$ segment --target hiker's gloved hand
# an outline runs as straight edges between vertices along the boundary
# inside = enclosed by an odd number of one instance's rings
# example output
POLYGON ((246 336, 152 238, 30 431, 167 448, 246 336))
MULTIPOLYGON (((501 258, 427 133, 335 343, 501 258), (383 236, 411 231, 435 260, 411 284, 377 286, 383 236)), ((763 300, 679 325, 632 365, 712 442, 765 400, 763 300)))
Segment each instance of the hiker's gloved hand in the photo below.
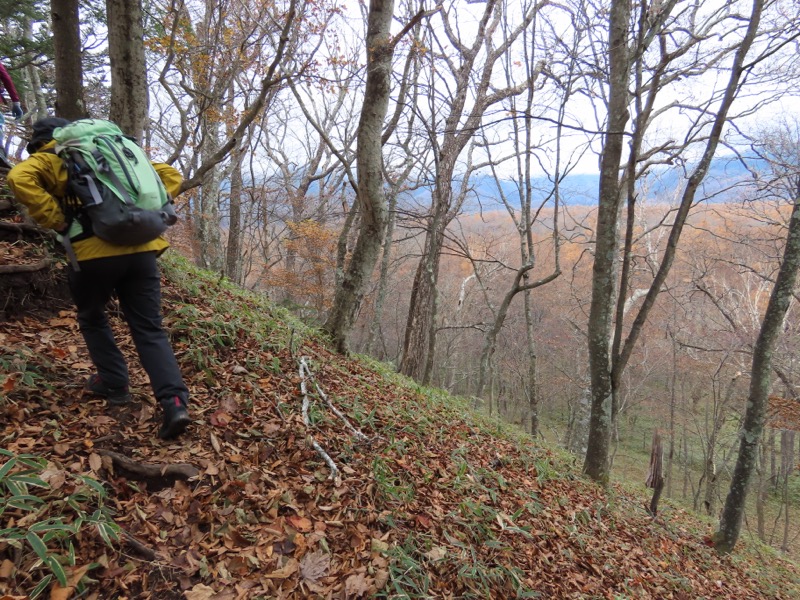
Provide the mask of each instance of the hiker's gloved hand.
POLYGON ((18 119, 22 117, 24 113, 20 102, 13 102, 12 105, 11 112, 14 118, 18 119))

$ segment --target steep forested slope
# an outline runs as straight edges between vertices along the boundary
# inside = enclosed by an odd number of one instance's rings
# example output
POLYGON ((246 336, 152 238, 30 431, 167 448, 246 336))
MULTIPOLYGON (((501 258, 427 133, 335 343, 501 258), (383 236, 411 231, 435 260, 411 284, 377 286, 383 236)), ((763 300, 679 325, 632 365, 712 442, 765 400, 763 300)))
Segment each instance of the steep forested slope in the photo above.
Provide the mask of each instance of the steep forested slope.
POLYGON ((133 405, 119 409, 82 394, 82 380, 92 371, 71 311, 56 307, 51 315, 39 309, 0 325, 0 434, 5 455, 0 461, 0 490, 4 495, 0 530, 0 597, 23 598, 41 583, 42 597, 190 599, 279 598, 792 598, 800 594, 800 578, 793 564, 745 551, 721 559, 703 541, 710 528, 669 506, 655 521, 644 510, 645 499, 616 489, 606 493, 580 478, 572 459, 473 413, 466 403, 398 377, 385 367, 334 355, 313 335, 263 298, 235 289, 173 257, 165 259, 165 321, 192 393, 193 425, 182 439, 166 444, 155 437, 159 416, 125 326, 116 315, 113 326, 132 367, 133 405))

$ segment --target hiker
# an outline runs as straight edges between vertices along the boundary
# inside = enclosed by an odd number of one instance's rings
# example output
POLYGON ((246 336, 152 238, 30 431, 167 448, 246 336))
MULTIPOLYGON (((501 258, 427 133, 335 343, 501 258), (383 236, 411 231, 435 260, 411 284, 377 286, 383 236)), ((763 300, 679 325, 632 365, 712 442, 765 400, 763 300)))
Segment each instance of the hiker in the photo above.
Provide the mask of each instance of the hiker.
MULTIPOLYGON (((11 113, 15 119, 21 118, 23 114, 19 96, 16 90, 14 83, 5 67, 0 62, 0 98, 5 106, 6 101, 2 94, 4 88, 7 92, 12 102, 11 113)), ((0 167, 11 169, 13 165, 8 162, 4 142, 4 132, 5 118, 0 110, 0 167)))
MULTIPOLYGON (((87 392, 103 397, 112 405, 124 405, 131 401, 127 364, 115 341, 104 309, 113 292, 117 294, 125 318, 128 324, 141 362, 150 379, 152 389, 163 410, 163 422, 157 435, 163 439, 171 439, 183 433, 190 421, 187 409, 188 390, 182 378, 173 350, 162 326, 160 276, 156 258, 170 246, 161 236, 144 244, 129 246, 115 245, 103 240, 89 232, 74 239, 71 245, 76 263, 70 265, 68 272, 69 287, 77 309, 78 324, 97 372, 89 377, 84 388, 87 392)), ((70 226, 62 211, 68 180, 66 164, 55 152, 54 130, 69 124, 65 119, 49 117, 35 121, 31 139, 26 148, 30 156, 11 170, 6 179, 17 199, 27 206, 30 216, 41 225, 65 235, 70 226)), ((170 195, 178 194, 182 176, 168 164, 153 163, 154 168, 170 195)))

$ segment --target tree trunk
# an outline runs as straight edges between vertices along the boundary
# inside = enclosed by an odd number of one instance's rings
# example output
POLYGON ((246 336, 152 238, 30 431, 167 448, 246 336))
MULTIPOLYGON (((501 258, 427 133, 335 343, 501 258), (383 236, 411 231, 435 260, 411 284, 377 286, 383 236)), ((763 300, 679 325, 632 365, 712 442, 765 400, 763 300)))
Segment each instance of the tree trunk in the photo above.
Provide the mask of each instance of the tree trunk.
MULTIPOLYGON (((39 67, 33 64, 28 64, 26 67, 27 78, 29 83, 29 93, 31 98, 27 101, 26 105, 31 114, 31 120, 35 122, 38 119, 46 117, 48 113, 47 108, 47 102, 42 87, 39 67)), ((33 41, 33 31, 30 19, 26 19, 24 24, 25 32, 25 39, 30 42, 33 41)))
MULTIPOLYGON (((397 201, 397 193, 393 192, 389 197, 388 220, 382 252, 378 287, 373 319, 371 323, 365 351, 368 355, 375 353, 375 345, 379 337, 382 339, 382 326, 383 310, 388 289, 388 280, 395 222, 395 212, 397 201)), ((382 345, 383 352, 377 357, 386 360, 386 355, 384 345, 382 345)))
POLYGON ((526 325, 526 344, 528 355, 528 374, 526 390, 528 398, 528 407, 530 418, 530 427, 529 432, 532 437, 537 437, 539 428, 539 390, 536 342, 534 336, 534 328, 533 317, 531 309, 531 291, 527 289, 524 293, 524 306, 526 325))
POLYGON ((350 262, 337 289, 331 310, 323 329, 331 335, 334 344, 339 352, 347 352, 347 339, 379 255, 385 232, 388 214, 383 188, 382 130, 388 107, 390 88, 391 64, 394 47, 390 34, 394 5, 394 0, 370 0, 367 29, 367 78, 358 130, 357 164, 358 180, 357 198, 360 220, 359 233, 350 262))
POLYGON ((789 553, 790 533, 790 519, 791 497, 789 484, 790 478, 793 473, 795 468, 794 445, 795 436, 793 431, 782 430, 781 434, 782 456, 782 498, 784 506, 784 519, 783 538, 781 547, 781 551, 785 553, 789 553))
POLYGON ((123 132, 141 141, 147 126, 149 99, 143 35, 143 20, 141 0, 106 0, 109 53, 111 76, 111 94, 109 118, 120 126, 123 132))
MULTIPOLYGON (((791 216, 783 258, 769 301, 754 350, 751 372, 751 382, 746 412, 740 438, 739 452, 718 530, 714 536, 714 543, 718 551, 725 553, 732 551, 739 536, 750 479, 755 468, 759 444, 764 427, 771 379, 771 360, 792 296, 800 261, 800 189, 798 189, 791 216)), ((754 13, 760 9, 760 0, 756 0, 754 13)))
POLYGON ((765 514, 765 510, 767 498, 766 458, 766 449, 763 439, 759 451, 759 459, 757 463, 757 493, 756 502, 757 534, 760 541, 766 543, 765 514))
POLYGON ((660 497, 664 487, 663 466, 663 445, 659 431, 656 429, 653 434, 649 467, 646 479, 646 486, 654 490, 653 495, 648 510, 654 518, 657 514, 660 497))
MULTIPOLYGON (((220 182, 221 176, 219 167, 216 166, 206 172, 203 179, 203 184, 197 192, 197 207, 195 211, 195 229, 198 245, 197 263, 200 267, 217 272, 221 272, 223 268, 222 245, 220 235, 220 215, 219 210, 220 182)), ((204 119, 201 126, 205 129, 203 156, 212 156, 216 151, 218 146, 219 124, 204 119)))
POLYGON ((667 487, 667 497, 672 497, 673 489, 673 462, 675 451, 675 422, 676 402, 677 356, 677 342, 673 339, 672 365, 670 405, 669 436, 669 446, 667 460, 667 471, 666 475, 667 487))
POLYGON ((240 148, 231 152, 229 211, 229 222, 226 252, 226 264, 225 271, 228 278, 239 285, 244 283, 242 275, 243 270, 241 253, 242 247, 242 222, 241 207, 243 191, 242 164, 243 152, 240 148))
POLYGON ((51 0, 51 15, 53 26, 53 36, 55 75, 56 101, 55 112, 56 116, 71 120, 83 118, 87 116, 85 104, 83 97, 80 26, 79 13, 79 0, 51 0))
POLYGON ((434 316, 434 305, 444 232, 437 231, 439 225, 435 222, 426 237, 424 254, 417 267, 412 286, 410 307, 405 330, 402 359, 399 368, 400 372, 419 381, 424 377, 434 316))
POLYGON ((607 125, 600 167, 599 202, 596 231, 595 254, 592 276, 592 293, 588 329, 588 342, 592 397, 588 445, 583 470, 591 478, 605 485, 609 478, 609 457, 615 409, 613 405, 610 353, 611 320, 615 285, 615 268, 618 247, 617 222, 621 195, 618 175, 621 160, 625 128, 629 118, 628 106, 628 84, 630 65, 628 49, 628 30, 631 11, 631 0, 612 0, 610 7, 609 38, 609 92, 607 125))

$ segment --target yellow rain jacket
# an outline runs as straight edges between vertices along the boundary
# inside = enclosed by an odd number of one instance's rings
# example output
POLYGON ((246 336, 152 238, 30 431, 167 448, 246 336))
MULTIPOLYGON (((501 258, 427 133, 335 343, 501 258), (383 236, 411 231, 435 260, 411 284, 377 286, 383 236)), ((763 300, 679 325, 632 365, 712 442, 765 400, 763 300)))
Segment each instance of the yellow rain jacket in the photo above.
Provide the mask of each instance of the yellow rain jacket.
MULTIPOLYGON (((64 198, 68 177, 64 161, 50 150, 54 148, 56 141, 50 141, 24 161, 14 166, 7 176, 7 181, 16 198, 27 207, 30 215, 39 225, 59 231, 66 225, 64 216, 56 198, 64 198)), ((95 236, 72 243, 77 261, 83 261, 107 257, 154 251, 160 254, 169 247, 168 241, 160 237, 148 243, 132 246, 122 246, 111 244, 95 236)), ((178 193, 182 178, 179 172, 169 165, 162 163, 152 163, 170 196, 175 197, 178 193)))

